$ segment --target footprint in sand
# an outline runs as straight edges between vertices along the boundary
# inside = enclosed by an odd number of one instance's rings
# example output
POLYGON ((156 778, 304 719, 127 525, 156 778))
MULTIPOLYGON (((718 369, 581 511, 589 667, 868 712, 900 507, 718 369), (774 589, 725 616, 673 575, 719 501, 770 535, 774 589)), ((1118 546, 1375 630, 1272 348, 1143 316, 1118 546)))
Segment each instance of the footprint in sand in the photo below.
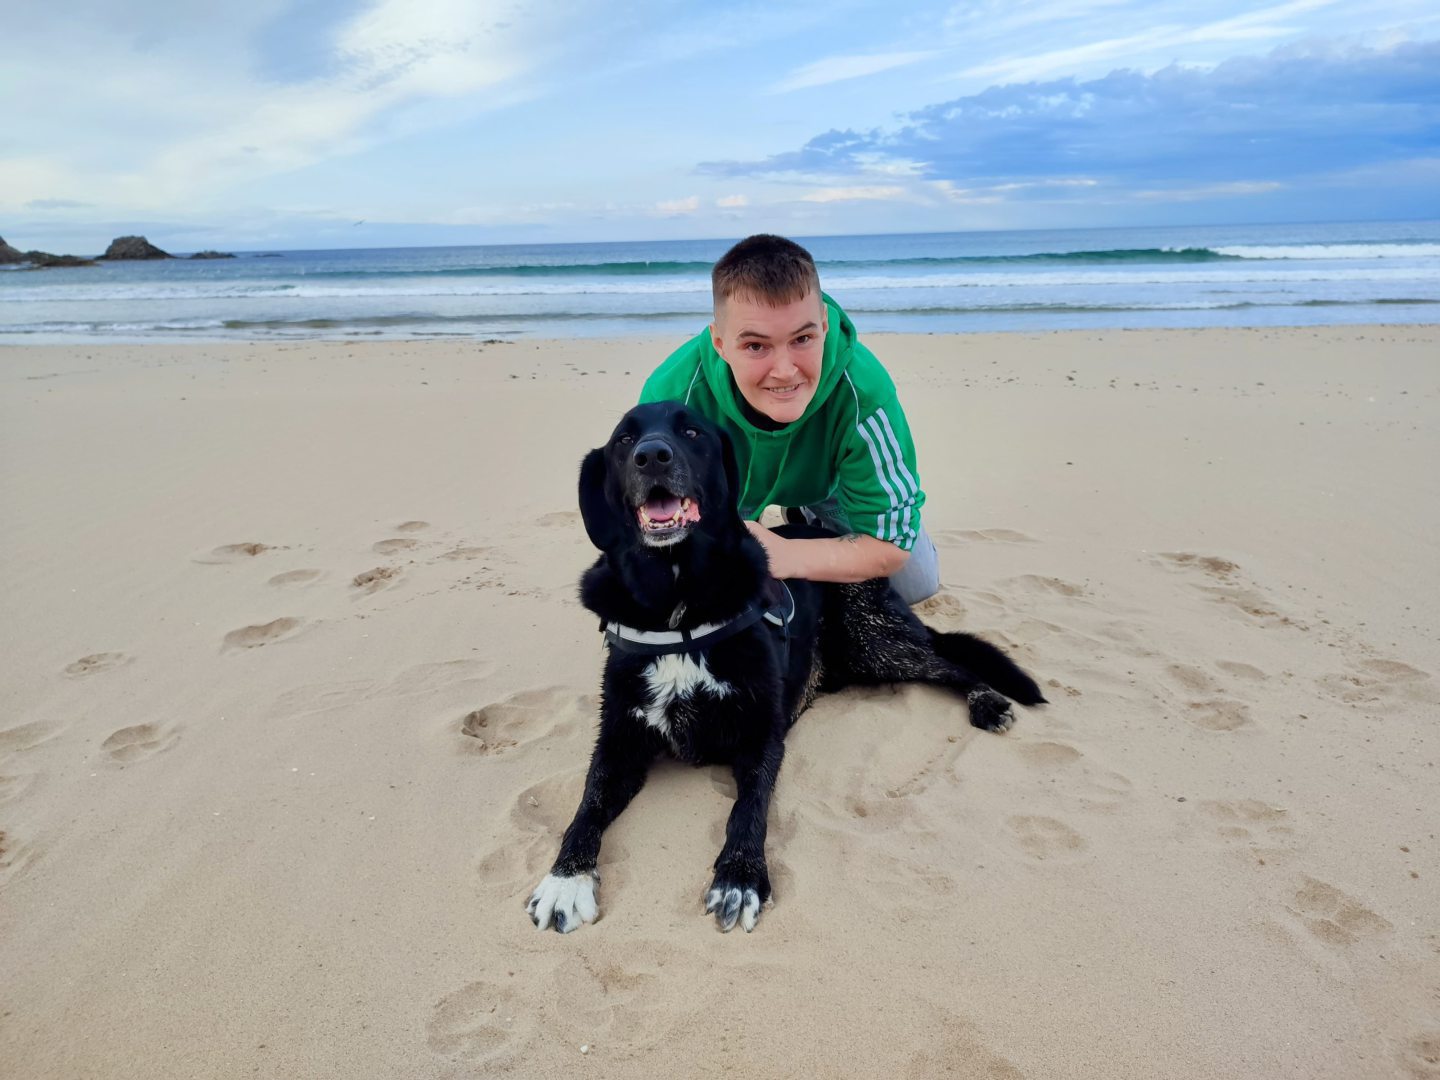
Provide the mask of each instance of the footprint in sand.
POLYGON ((1405 1040, 1397 1050, 1396 1059, 1405 1075, 1415 1080, 1435 1080, 1440 1077, 1440 1030, 1418 1035, 1405 1040))
POLYGON ((219 546, 192 558, 193 562, 209 565, 241 563, 270 551, 284 550, 285 548, 252 541, 219 546))
POLYGON ((296 569, 275 575, 268 580, 268 584, 279 587, 297 586, 315 582, 324 576, 324 571, 316 569, 296 569))
POLYGON ((0 775, 0 804, 8 804, 22 798, 34 785, 37 779, 36 773, 21 775, 0 775))
MULTIPOLYGON (((596 1052, 612 1049, 631 1055, 657 1047, 670 1036, 680 1019, 653 1005, 670 972, 681 966, 682 953, 651 939, 633 939, 622 957, 610 958, 592 953, 581 944, 552 949, 553 934, 542 939, 553 959, 538 966, 533 958, 525 963, 527 970, 503 977, 496 975, 472 982, 436 1001, 426 1026, 427 1044, 433 1053, 467 1065, 465 1072, 483 1075, 509 1071, 523 1060, 526 1076, 559 1071, 545 1057, 561 1055, 561 1062, 579 1058, 579 1047, 586 1044, 596 1052), (558 998, 543 988, 564 987, 558 998)), ((687 1013, 692 1009, 702 1016, 711 1008, 720 989, 698 984, 687 991, 687 1013)), ((755 972, 768 983, 781 973, 776 969, 755 972)))
POLYGON ((471 982, 436 1002, 426 1028, 428 1046, 435 1053, 487 1069, 507 1069, 522 1060, 537 1038, 538 1026, 544 1007, 537 1009, 534 1002, 522 1002, 515 988, 490 980, 471 982))
POLYGON ((1020 815, 1007 818, 1007 823, 1022 849, 1028 854, 1040 860, 1058 859, 1077 855, 1085 850, 1088 845, 1082 836, 1063 822, 1046 816, 1020 815))
POLYGON ((1083 756, 1080 751, 1069 745, 1052 741, 1020 743, 1017 748, 1020 757, 1029 764, 1047 768, 1059 767, 1071 764, 1079 760, 1083 756))
POLYGON ((1189 574, 1201 580, 1195 586, 1232 613, 1249 621, 1267 627, 1289 627, 1304 630, 1309 627, 1283 613, 1274 602, 1252 584, 1246 582, 1238 564, 1220 557, 1179 552, 1175 553, 1159 553, 1155 561, 1167 570, 1189 574))
MULTIPOLYGON (((1075 698, 1083 696, 1083 692, 1078 688, 1066 684, 1055 678, 1051 678, 1046 680, 1045 684, 1048 688, 1060 691, 1069 697, 1075 698)), ((1052 696, 1051 700, 1055 700, 1052 696)))
POLYGON ((558 528, 573 527, 580 527, 582 519, 578 511, 559 511, 544 514, 539 516, 535 523, 542 527, 558 528))
POLYGON ((934 1034, 925 1040, 923 1048, 908 1050, 910 1057, 903 1073, 903 1080, 932 1080, 937 1077, 972 1077, 987 1080, 1024 1080, 1025 1074, 1011 1062, 990 1047, 975 1024, 957 1018, 951 1011, 935 1016, 935 1022, 925 1030, 934 1034))
POLYGON ((171 726, 147 723, 117 729, 101 743, 101 748, 112 760, 124 764, 133 763, 163 752, 173 747, 179 738, 178 732, 171 726))
POLYGON ((1208 672, 1194 666, 1175 663, 1164 668, 1166 676, 1187 694, 1208 695, 1200 700, 1192 700, 1185 703, 1186 719, 1197 726, 1210 731, 1231 731, 1250 723, 1249 707, 1245 703, 1228 698, 1219 693, 1223 688, 1208 672))
MULTIPOLYGON (((552 865, 564 831, 574 816, 584 785, 585 772, 583 763, 574 768, 558 773, 527 787, 516 797, 509 814, 510 825, 497 839, 497 844, 477 861, 476 868, 480 885, 501 895, 521 898, 522 892, 533 887, 552 865)), ((601 853, 602 868, 627 857, 623 843, 612 834, 605 837, 601 853)), ((604 882, 612 887, 615 882, 607 871, 604 882)))
POLYGON ((418 520, 410 520, 400 524, 395 527, 396 531, 405 532, 415 532, 427 529, 431 526, 429 522, 418 520))
POLYGON ((1216 836, 1244 856, 1246 861, 1254 860, 1267 865, 1293 854, 1297 846, 1296 833, 1291 814, 1287 809, 1273 806, 1261 800, 1248 798, 1235 800, 1207 800, 1197 803, 1199 811, 1210 819, 1216 836))
POLYGON ((1249 707, 1241 702, 1219 698, 1205 701, 1194 701, 1186 703, 1186 719, 1204 730, 1222 732, 1233 731, 1250 723, 1249 707))
POLYGON ((1244 680, 1257 683, 1267 681, 1269 677, 1263 670, 1248 663, 1233 661, 1220 660, 1215 662, 1217 667, 1228 674, 1244 680))
POLYGON ((1351 670, 1320 677, 1317 681, 1322 691, 1339 702, 1367 708, 1384 708, 1399 699, 1435 704, 1437 696, 1430 673, 1399 661, 1381 658, 1368 658, 1358 662, 1351 670))
POLYGON ((45 743, 58 736, 63 729, 58 725, 49 721, 31 721, 0 731, 0 752, 23 752, 45 743))
POLYGON ((1052 576, 1027 574, 1007 579, 1002 583, 1011 586, 1018 591, 1044 595, 1045 594, 1065 596, 1071 598, 1082 597, 1088 594, 1083 586, 1077 585, 1052 576))
POLYGON ((352 580, 352 587, 367 595, 371 594, 389 587, 397 582, 403 574, 398 567, 376 567, 355 576, 352 580))
POLYGON ((1294 894, 1293 905, 1285 905, 1319 941, 1332 946, 1348 946, 1394 929, 1391 923, 1366 907, 1357 899, 1318 879, 1302 875, 1302 887, 1294 894))
POLYGON ((222 644, 222 650, 239 648, 250 649, 277 643, 293 638, 304 624, 303 620, 290 617, 282 617, 265 624, 243 627, 225 634, 222 644))
POLYGON ((940 592, 913 606, 912 611, 928 624, 937 629, 944 630, 957 628, 965 620, 966 610, 961 601, 949 593, 940 592))
POLYGON ((118 652, 103 652, 82 657, 63 668, 65 674, 74 678, 114 669, 130 662, 132 658, 126 654, 118 652))
POLYGON ((14 834, 0 829, 0 887, 4 886, 27 871, 39 857, 39 852, 30 844, 19 841, 14 834))
POLYGON ((951 543, 968 542, 1033 543, 1038 542, 1035 538, 1016 530, 998 528, 994 529, 971 530, 963 529, 941 530, 935 534, 936 539, 951 543))
POLYGON ((392 555, 411 550, 417 547, 419 542, 413 539, 405 538, 393 538, 377 542, 372 546, 372 550, 379 554, 386 555, 392 555))
POLYGON ((462 752, 495 755, 542 738, 572 733, 582 718, 591 719, 598 713, 598 702, 595 698, 556 688, 520 691, 501 701, 472 710, 461 717, 458 729, 463 738, 459 746, 462 752))
POLYGON ((1206 672, 1196 667, 1177 663, 1168 665, 1164 670, 1167 676, 1184 690, 1193 693, 1212 693, 1219 688, 1215 680, 1206 672))
POLYGON ((492 549, 488 547, 478 546, 461 546, 441 555, 441 559, 453 561, 467 561, 481 558, 491 553, 492 549))

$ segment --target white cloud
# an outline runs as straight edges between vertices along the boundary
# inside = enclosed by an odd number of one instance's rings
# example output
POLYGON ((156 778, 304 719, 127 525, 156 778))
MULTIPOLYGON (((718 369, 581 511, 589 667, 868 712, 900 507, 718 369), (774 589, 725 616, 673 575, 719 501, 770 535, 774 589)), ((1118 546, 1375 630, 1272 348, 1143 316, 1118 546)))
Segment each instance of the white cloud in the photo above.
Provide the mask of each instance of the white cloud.
POLYGON ((686 198, 660 202, 656 204, 655 211, 663 215, 677 215, 695 213, 700 207, 700 200, 698 196, 691 196, 686 198))
POLYGON ((1155 202, 1183 202, 1233 197, 1242 197, 1269 193, 1285 188, 1284 184, 1274 181, 1236 181, 1197 186, 1139 190, 1133 193, 1135 198, 1155 202))
MULTIPOLYGON (((248 23, 218 17, 207 27, 188 27, 185 35, 170 35, 160 26, 147 33, 141 11, 130 34, 100 33, 104 26, 81 26, 67 42, 70 28, 45 27, 26 41, 45 52, 43 64, 53 70, 33 91, 47 104, 12 129, 11 142, 33 151, 24 158, 0 160, 0 211, 45 198, 104 202, 114 213, 154 212, 180 205, 196 207, 256 180, 297 169, 403 135, 438 119, 421 114, 434 101, 454 101, 449 118, 512 102, 529 92, 522 82, 553 50, 554 30, 582 0, 550 5, 536 15, 499 0, 377 0, 315 45, 323 57, 313 78, 291 83, 256 78, 260 58, 251 43, 274 8, 248 23), (77 80, 67 67, 83 68, 87 77, 77 80), (66 51, 57 62, 51 44, 66 51)), ((14 72, 27 85, 40 64, 14 72)), ((17 65, 12 41, 7 66, 17 65)))
POLYGON ((1011 82, 1029 81, 1058 74, 1069 74, 1097 63, 1120 64, 1152 70, 1176 60, 1172 50, 1199 45, 1294 38, 1296 29, 1280 20, 1335 4, 1338 0, 1293 0, 1276 6, 1198 25, 1164 23, 1131 35, 1106 39, 1030 55, 1019 55, 970 67, 958 73, 957 78, 1011 82))
POLYGON ((749 205, 749 200, 744 194, 721 197, 716 200, 716 206, 720 208, 742 208, 749 205))
POLYGON ((882 201, 901 200, 911 197, 904 187, 896 186, 857 186, 853 187, 833 187, 820 189, 801 196, 801 202, 825 203, 845 201, 882 201))
POLYGON ((933 50, 830 57, 807 65, 793 72, 771 88, 771 93, 784 93, 805 88, 810 88, 870 75, 935 57, 940 54, 933 50))

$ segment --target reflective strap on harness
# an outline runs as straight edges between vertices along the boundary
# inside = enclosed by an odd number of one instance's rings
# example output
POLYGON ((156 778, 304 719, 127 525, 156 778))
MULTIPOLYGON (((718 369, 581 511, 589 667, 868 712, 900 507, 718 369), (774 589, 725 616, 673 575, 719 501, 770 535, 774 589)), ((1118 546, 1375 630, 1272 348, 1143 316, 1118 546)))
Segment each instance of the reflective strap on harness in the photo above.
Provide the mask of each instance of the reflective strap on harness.
POLYGON ((779 630, 782 643, 782 671, 788 667, 789 639, 789 626, 795 615, 794 597, 783 581, 776 581, 783 595, 776 604, 763 609, 753 604, 746 607, 736 618, 723 623, 706 623, 689 630, 663 631, 645 631, 614 622, 601 622, 600 629, 611 647, 634 655, 657 656, 692 652, 727 639, 763 619, 779 630))

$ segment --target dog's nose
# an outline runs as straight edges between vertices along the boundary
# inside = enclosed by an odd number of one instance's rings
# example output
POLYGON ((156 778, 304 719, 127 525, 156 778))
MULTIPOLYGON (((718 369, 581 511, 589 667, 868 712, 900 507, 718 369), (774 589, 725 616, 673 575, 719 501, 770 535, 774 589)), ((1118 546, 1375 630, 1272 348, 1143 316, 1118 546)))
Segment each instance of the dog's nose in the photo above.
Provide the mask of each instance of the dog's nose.
POLYGON ((648 475, 657 474, 667 469, 673 459, 674 453, 672 447, 664 439, 652 436, 644 438, 635 446, 632 457, 633 462, 637 469, 648 475))

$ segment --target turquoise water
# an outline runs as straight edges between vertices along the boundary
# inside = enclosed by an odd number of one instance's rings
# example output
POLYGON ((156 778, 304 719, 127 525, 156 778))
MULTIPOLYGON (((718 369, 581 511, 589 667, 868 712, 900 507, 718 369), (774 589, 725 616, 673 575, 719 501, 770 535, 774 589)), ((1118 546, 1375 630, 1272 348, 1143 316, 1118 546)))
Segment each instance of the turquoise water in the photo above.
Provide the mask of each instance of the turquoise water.
MULTIPOLYGON (((694 333, 709 317, 709 268, 730 240, 244 252, 232 260, 102 264, 98 267, 0 273, 0 342, 349 338, 535 338, 694 333)), ((947 332, 1097 328, 1309 325, 1440 322, 1440 222, 1021 231, 801 238, 818 262, 823 285, 866 332, 947 332)))

